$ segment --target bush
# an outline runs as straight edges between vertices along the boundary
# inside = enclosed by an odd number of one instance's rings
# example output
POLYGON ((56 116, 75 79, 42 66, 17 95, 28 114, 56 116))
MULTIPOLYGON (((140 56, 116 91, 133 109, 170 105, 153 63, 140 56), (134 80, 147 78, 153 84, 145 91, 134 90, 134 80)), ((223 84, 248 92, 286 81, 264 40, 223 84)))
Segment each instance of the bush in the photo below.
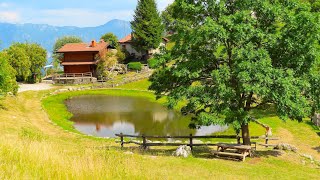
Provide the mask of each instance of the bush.
POLYGON ((141 71, 142 69, 142 64, 139 62, 130 62, 132 63, 128 63, 128 69, 141 71))
POLYGON ((148 66, 153 69, 157 68, 157 60, 158 59, 152 58, 148 60, 148 66))

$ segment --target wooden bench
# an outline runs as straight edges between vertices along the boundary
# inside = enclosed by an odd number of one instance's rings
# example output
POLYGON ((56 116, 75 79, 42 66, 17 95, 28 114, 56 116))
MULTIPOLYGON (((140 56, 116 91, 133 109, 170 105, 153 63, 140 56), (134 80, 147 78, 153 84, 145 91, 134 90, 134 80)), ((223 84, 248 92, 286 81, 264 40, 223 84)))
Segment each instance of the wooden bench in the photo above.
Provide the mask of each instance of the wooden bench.
POLYGON ((244 161, 247 155, 252 156, 251 147, 252 146, 237 144, 224 144, 221 143, 217 144, 217 151, 212 151, 213 154, 219 156, 219 155, 224 156, 239 157, 244 161), (235 150, 235 152, 224 152, 227 150, 235 150))

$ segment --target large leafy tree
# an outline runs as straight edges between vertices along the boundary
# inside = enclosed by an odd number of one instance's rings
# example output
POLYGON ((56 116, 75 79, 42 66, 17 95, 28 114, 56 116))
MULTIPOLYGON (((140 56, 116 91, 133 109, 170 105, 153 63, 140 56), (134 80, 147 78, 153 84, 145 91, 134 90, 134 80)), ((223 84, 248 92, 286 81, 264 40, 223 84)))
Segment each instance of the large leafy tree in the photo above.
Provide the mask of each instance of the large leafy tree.
POLYGON ((162 21, 164 25, 165 29, 167 33, 174 33, 174 27, 175 19, 173 18, 174 8, 175 4, 174 3, 169 5, 166 8, 161 14, 162 21))
POLYGON ((155 0, 138 0, 138 4, 136 8, 134 16, 134 20, 131 23, 131 25, 133 33, 133 38, 132 38, 134 45, 135 49, 139 50, 140 51, 147 51, 150 49, 154 49, 159 47, 164 29, 161 20, 157 7, 155 0))
POLYGON ((80 43, 84 41, 79 37, 75 36, 65 36, 58 38, 55 42, 55 43, 53 47, 53 64, 55 69, 58 69, 60 61, 63 55, 56 52, 66 44, 71 43, 80 43))
POLYGON ((6 93, 11 92, 15 94, 17 93, 18 87, 16 80, 16 72, 11 66, 8 61, 8 56, 6 53, 2 52, 0 52, 0 95, 6 95, 6 93))
POLYGON ((116 48, 119 46, 118 43, 118 39, 116 35, 112 33, 107 33, 103 35, 103 37, 102 35, 100 39, 103 39, 104 41, 110 43, 108 44, 116 48))
POLYGON ((311 4, 311 8, 313 12, 319 12, 320 10, 320 0, 301 0, 304 1, 309 2, 311 4))
POLYGON ((312 96, 308 93, 311 89, 310 75, 318 56, 319 24, 319 15, 311 12, 309 5, 292 0, 223 0, 216 1, 207 0, 175 0, 172 17, 175 18, 174 28, 176 33, 173 37, 175 45, 171 53, 172 58, 161 58, 162 66, 151 77, 152 84, 150 89, 155 90, 158 97, 167 95, 170 107, 172 107, 182 100, 188 101, 181 111, 185 114, 190 114, 194 115, 191 126, 198 127, 202 125, 221 124, 233 125, 239 133, 241 129, 244 144, 250 144, 249 123, 254 118, 250 112, 261 105, 269 103, 274 104, 277 114, 283 119, 295 119, 300 121, 311 113, 312 102, 319 102, 319 97, 312 96), (175 61, 167 63, 173 59, 175 61))
POLYGON ((8 56, 8 60, 11 66, 15 69, 16 73, 16 77, 18 81, 26 81, 31 74, 32 76, 32 73, 30 69, 31 67, 31 62, 27 52, 27 44, 19 43, 14 43, 6 50, 5 51, 8 56))
POLYGON ((47 59, 47 54, 46 50, 39 45, 37 44, 20 43, 16 43, 12 45, 6 50, 5 51, 8 57, 9 62, 13 68, 14 68, 17 73, 16 75, 18 81, 27 81, 33 83, 41 79, 41 70, 46 63, 47 59))
POLYGON ((37 44, 26 44, 26 51, 28 56, 31 63, 30 69, 31 73, 31 76, 29 76, 28 81, 34 83, 41 80, 41 70, 45 65, 47 61, 47 51, 39 45, 37 44))

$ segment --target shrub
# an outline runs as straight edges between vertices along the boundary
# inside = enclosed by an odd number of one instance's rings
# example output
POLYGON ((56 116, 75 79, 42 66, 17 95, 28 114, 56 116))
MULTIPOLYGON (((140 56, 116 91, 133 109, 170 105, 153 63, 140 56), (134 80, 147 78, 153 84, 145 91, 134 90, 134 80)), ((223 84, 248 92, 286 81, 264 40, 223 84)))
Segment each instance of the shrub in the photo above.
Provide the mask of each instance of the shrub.
POLYGON ((148 60, 148 66, 153 69, 157 68, 157 60, 158 59, 152 58, 148 60))
POLYGON ((141 71, 142 69, 142 64, 139 62, 130 62, 132 63, 128 63, 128 69, 141 71))

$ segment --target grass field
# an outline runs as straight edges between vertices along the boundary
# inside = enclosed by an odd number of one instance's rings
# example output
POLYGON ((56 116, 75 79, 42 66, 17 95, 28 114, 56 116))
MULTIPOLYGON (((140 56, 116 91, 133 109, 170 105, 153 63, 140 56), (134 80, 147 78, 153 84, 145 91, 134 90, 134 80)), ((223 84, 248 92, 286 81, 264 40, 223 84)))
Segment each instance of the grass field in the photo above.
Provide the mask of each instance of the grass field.
MULTIPOLYGON (((118 87, 122 90, 111 89, 68 93, 55 96, 49 96, 50 91, 32 92, 25 92, 15 97, 8 97, 2 101, 0 112, 0 179, 193 179, 318 179, 320 172, 319 166, 307 159, 302 157, 298 153, 284 152, 280 155, 276 152, 263 147, 258 147, 257 158, 248 158, 245 162, 217 159, 210 156, 201 154, 202 149, 196 149, 197 153, 192 157, 184 159, 170 156, 172 149, 153 149, 147 152, 142 152, 136 147, 128 147, 122 151, 113 139, 96 138, 80 134, 72 128, 72 124, 68 120, 71 116, 62 103, 65 98, 82 94, 93 94, 143 96, 155 102, 153 94, 145 91, 149 84, 146 80, 118 87)), ((264 112, 255 112, 261 122, 268 124, 273 128, 274 135, 281 138, 280 142, 286 142, 298 147, 299 153, 312 155, 316 159, 320 160, 320 138, 317 134, 318 130, 306 121, 300 123, 293 121, 283 122, 268 111, 264 112)), ((261 135, 263 129, 252 123, 250 130, 252 134, 261 135)), ((166 103, 163 98, 159 103, 166 103)))

